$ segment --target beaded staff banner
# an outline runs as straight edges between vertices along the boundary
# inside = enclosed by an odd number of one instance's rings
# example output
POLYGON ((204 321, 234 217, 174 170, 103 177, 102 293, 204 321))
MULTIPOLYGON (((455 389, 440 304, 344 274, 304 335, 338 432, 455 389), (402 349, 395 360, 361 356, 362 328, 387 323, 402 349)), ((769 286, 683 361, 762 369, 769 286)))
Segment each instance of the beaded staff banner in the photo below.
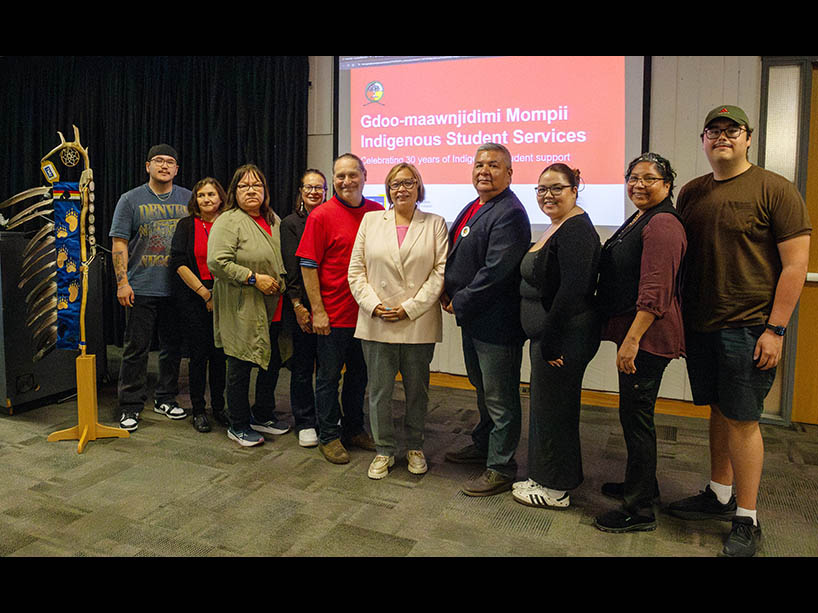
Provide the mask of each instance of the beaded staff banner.
POLYGON ((80 339, 80 312, 82 293, 80 237, 79 226, 81 207, 81 197, 77 182, 58 182, 53 185, 54 224, 57 271, 56 279, 57 283, 57 348, 63 349, 76 350, 80 339))

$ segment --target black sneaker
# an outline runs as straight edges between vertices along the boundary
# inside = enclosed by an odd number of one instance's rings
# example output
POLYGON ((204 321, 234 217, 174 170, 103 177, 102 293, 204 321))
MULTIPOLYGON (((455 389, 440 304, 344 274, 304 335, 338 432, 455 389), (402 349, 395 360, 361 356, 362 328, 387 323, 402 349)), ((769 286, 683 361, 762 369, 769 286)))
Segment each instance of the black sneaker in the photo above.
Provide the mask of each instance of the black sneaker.
POLYGON ((211 431, 211 427, 209 422, 205 413, 193 413, 193 426, 198 432, 202 433, 206 433, 211 431))
POLYGON ((652 531, 656 529, 656 524, 655 517, 632 514, 619 510, 614 510, 605 513, 595 518, 594 525, 599 529, 605 532, 618 533, 641 531, 652 531))
POLYGON ((137 430, 139 419, 139 413, 130 411, 123 411, 121 415, 120 422, 120 428, 130 432, 137 430))
POLYGON ((737 516, 732 519, 732 529, 726 541, 722 552, 724 556, 733 557, 752 557, 756 552, 757 548, 760 543, 762 535, 760 525, 754 525, 752 517, 737 516))
POLYGON ((155 400, 154 403, 154 411, 157 413, 162 414, 173 420, 179 420, 184 419, 188 416, 186 411, 174 400, 162 402, 155 400))
POLYGON ((666 509, 669 514, 683 519, 694 520, 715 519, 725 521, 731 521, 735 515, 737 506, 735 496, 731 496, 730 500, 725 504, 720 503, 717 497, 708 484, 705 490, 696 495, 670 503, 666 509))

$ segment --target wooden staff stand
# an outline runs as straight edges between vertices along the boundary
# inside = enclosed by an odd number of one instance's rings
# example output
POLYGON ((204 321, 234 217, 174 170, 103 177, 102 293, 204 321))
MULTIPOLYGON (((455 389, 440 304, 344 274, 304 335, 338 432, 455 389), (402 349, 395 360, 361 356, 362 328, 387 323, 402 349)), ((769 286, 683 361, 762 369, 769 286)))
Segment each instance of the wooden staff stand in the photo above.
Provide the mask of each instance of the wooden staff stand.
MULTIPOLYGON (((86 222, 90 201, 90 191, 92 191, 93 173, 89 166, 87 150, 80 145, 78 128, 74 126, 75 142, 68 143, 58 131, 62 144, 45 156, 43 161, 63 148, 70 148, 79 152, 85 163, 79 185, 82 206, 80 220, 80 234, 82 293, 80 317, 80 341, 79 346, 80 354, 76 359, 78 422, 76 426, 50 434, 47 439, 49 442, 66 440, 78 440, 77 452, 82 453, 88 442, 103 438, 129 438, 129 432, 121 428, 106 426, 98 423, 98 414, 96 364, 95 355, 86 353, 85 315, 88 284, 88 268, 91 261, 87 259, 86 238, 86 222)), ((93 251, 95 255, 95 245, 93 251)))

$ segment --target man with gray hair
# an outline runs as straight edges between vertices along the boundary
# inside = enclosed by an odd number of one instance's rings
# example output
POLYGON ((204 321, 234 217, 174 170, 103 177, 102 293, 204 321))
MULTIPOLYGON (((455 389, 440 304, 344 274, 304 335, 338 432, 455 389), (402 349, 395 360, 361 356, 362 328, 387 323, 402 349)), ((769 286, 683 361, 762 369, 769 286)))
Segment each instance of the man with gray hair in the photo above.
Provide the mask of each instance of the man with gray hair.
POLYGON ((364 214, 370 211, 383 211, 383 206, 362 196, 366 180, 366 169, 358 156, 347 152, 336 159, 333 166, 333 197, 310 213, 296 255, 300 260, 303 282, 310 301, 313 330, 317 336, 318 367, 316 374, 316 413, 319 429, 319 450, 330 463, 345 464, 351 461, 347 449, 352 446, 374 451, 376 445, 364 428, 363 404, 367 382, 367 372, 360 340, 354 337, 359 308, 349 288, 348 269, 357 232, 364 214), (339 383, 345 366, 340 406, 338 401, 339 383))
POLYGON ((519 265, 531 242, 530 222, 523 205, 510 188, 513 173, 510 152, 501 144, 487 143, 477 149, 471 178, 479 197, 466 206, 452 224, 449 235, 450 249, 445 272, 445 288, 441 300, 444 310, 455 315, 457 324, 461 329, 464 358, 469 380, 476 389, 480 421, 471 434, 473 443, 460 450, 446 453, 446 460, 457 463, 478 463, 486 466, 484 473, 463 487, 463 493, 470 496, 488 496, 510 490, 516 474, 517 466, 514 457, 521 433, 521 408, 519 390, 522 349, 525 337, 520 320, 519 265))

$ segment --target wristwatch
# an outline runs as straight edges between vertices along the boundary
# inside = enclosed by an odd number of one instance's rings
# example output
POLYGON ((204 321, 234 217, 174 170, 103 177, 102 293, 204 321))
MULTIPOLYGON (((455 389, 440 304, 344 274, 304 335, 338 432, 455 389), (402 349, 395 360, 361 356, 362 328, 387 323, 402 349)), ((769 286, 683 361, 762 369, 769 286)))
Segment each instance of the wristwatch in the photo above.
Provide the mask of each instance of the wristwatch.
POLYGON ((256 277, 254 272, 253 271, 247 281, 248 284, 252 286, 254 286, 256 282, 256 277))
POLYGON ((784 336, 786 332, 786 327, 782 326, 776 326, 769 323, 765 324, 766 329, 772 330, 776 335, 780 336, 784 336))

